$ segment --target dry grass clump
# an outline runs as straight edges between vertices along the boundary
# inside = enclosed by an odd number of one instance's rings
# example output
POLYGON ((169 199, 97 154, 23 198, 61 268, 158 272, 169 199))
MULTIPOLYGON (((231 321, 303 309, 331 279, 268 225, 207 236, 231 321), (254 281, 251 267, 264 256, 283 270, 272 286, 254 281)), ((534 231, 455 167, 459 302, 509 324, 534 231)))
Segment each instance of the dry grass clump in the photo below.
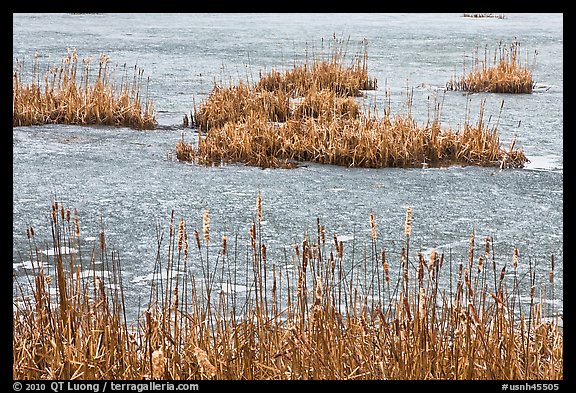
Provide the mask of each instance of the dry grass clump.
POLYGON ((68 124, 122 126, 140 129, 154 129, 157 124, 151 99, 142 96, 143 70, 135 67, 132 81, 128 76, 128 70, 124 68, 124 74, 119 85, 113 80, 108 64, 109 58, 105 53, 100 56, 97 74, 94 79, 91 58, 87 57, 80 62, 76 50, 70 51, 62 60, 60 65, 52 67, 42 74, 36 58, 34 61, 31 82, 24 83, 23 64, 19 59, 13 74, 13 126, 52 124, 68 124))
MULTIPOLYGON (((500 43, 498 50, 493 53, 492 65, 489 64, 488 53, 487 49, 485 50, 484 59, 480 61, 477 49, 475 54, 471 72, 466 73, 466 64, 464 64, 463 77, 451 79, 445 87, 449 90, 454 90, 474 92, 508 93, 519 94, 527 94, 532 93, 535 83, 533 80, 532 71, 526 63, 522 66, 520 56, 520 43, 515 40, 507 47, 500 43)), ((536 56, 535 51, 534 60, 536 56)))
POLYGON ((464 17, 473 18, 491 18, 504 19, 507 17, 503 14, 491 13, 464 13, 463 15, 464 17))
POLYGON ((185 142, 183 136, 176 146, 177 159, 184 161, 194 161, 203 164, 241 163, 264 167, 294 167, 299 162, 306 161, 345 166, 368 167, 419 167, 423 164, 437 166, 457 164, 510 167, 522 167, 527 160, 521 149, 503 149, 500 145, 496 128, 483 121, 483 103, 480 110, 480 118, 476 124, 466 123, 462 130, 443 129, 440 123, 437 105, 433 118, 420 125, 411 114, 412 95, 408 99, 408 111, 392 116, 390 102, 380 118, 376 107, 365 112, 354 98, 364 89, 376 89, 376 81, 369 79, 367 71, 367 53, 365 48, 362 56, 357 56, 351 67, 342 67, 344 57, 337 45, 328 60, 320 58, 282 73, 274 70, 252 86, 241 81, 235 86, 222 87, 215 84, 210 95, 192 117, 199 130, 197 147, 185 142))
MULTIPOLYGON (((401 251, 393 252, 386 248, 375 215, 370 213, 371 236, 363 241, 355 239, 354 244, 344 243, 317 220, 317 233, 305 234, 283 261, 272 253, 262 239, 262 196, 257 195, 257 212, 247 231, 244 244, 236 235, 234 244, 210 230, 209 211, 204 211, 200 227, 171 215, 167 245, 159 235, 157 258, 147 304, 135 323, 128 324, 125 315, 121 265, 117 250, 108 258, 104 232, 86 267, 79 254, 54 254, 55 272, 43 270, 34 234, 30 227, 30 258, 36 262, 29 283, 33 296, 27 298, 25 286, 18 284, 22 296, 15 295, 13 319, 13 379, 297 379, 423 379, 558 380, 563 379, 563 337, 557 312, 545 314, 546 293, 553 295, 553 273, 543 285, 536 284, 536 273, 529 259, 528 274, 521 276, 516 269, 525 262, 515 250, 513 270, 494 255, 494 242, 490 236, 477 243, 472 231, 469 253, 458 258, 457 264, 443 253, 414 251, 410 240, 417 221, 407 209, 401 251), (529 304, 520 304, 520 297, 529 298, 529 304), (79 266, 90 268, 87 276, 79 266)), ((79 246, 74 227, 60 205, 53 204, 54 247, 65 244, 79 246)))

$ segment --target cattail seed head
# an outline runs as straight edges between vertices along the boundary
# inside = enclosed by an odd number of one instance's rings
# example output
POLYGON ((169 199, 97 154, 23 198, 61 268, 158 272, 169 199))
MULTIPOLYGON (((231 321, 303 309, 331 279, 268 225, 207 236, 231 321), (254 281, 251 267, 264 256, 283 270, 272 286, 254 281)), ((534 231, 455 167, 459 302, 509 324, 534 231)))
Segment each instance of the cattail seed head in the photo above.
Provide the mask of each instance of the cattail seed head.
POLYGON ((197 246, 197 247, 200 251, 201 247, 201 244, 199 236, 199 233, 197 228, 195 228, 194 233, 195 238, 197 246))
POLYGON ((74 235, 76 238, 80 238, 80 234, 79 221, 78 214, 76 208, 74 208, 74 235))
POLYGON ((31 225, 30 230, 30 236, 34 237, 35 233, 33 228, 31 225))
POLYGON ((316 285, 314 294, 315 296, 315 304, 319 305, 322 301, 323 290, 322 287, 322 281, 320 276, 317 276, 316 279, 316 285))
POLYGON ((261 194, 259 190, 257 197, 257 213, 258 223, 261 223, 262 219, 262 205, 261 194))
POLYGON ((256 226, 254 222, 251 225, 250 229, 250 233, 251 243, 252 249, 256 249, 256 226))
POLYGON ((177 246, 179 253, 182 249, 184 233, 184 220, 182 217, 179 224, 178 233, 178 241, 177 246))
POLYGON ((208 243, 210 240, 210 221, 208 209, 205 209, 203 213, 203 234, 204 240, 208 243))
POLYGON ((429 259, 429 263, 428 268, 430 271, 433 270, 437 262, 437 253, 435 249, 436 248, 432 248, 429 259))
POLYGON ((223 235, 222 240, 222 255, 225 256, 227 252, 227 239, 228 239, 226 235, 223 235))
POLYGON ((426 292, 424 287, 420 287, 419 298, 419 314, 420 318, 424 318, 426 314, 426 292))
POLYGON ((377 233, 376 232, 376 227, 374 215, 372 211, 370 213, 370 218, 371 232, 372 240, 375 241, 377 233))
POLYGON ((68 209, 66 209, 66 221, 69 222, 70 222, 70 210, 68 209))
POLYGON ((385 251, 383 250, 381 254, 381 257, 383 270, 385 274, 385 279, 388 285, 390 284, 389 265, 385 257, 385 251))
POLYGON ((406 212, 405 227, 405 236, 408 237, 410 236, 411 232, 412 212, 412 211, 411 207, 408 207, 406 212))
POLYGON ((516 270, 518 266, 518 261, 519 253, 517 247, 514 248, 513 261, 513 266, 514 270, 516 270))

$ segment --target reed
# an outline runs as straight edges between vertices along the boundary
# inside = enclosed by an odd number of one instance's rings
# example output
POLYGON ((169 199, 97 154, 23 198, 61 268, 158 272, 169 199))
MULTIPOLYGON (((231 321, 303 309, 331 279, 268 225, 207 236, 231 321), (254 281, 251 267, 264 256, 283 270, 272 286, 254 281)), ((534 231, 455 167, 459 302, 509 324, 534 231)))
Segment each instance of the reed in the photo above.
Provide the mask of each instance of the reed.
POLYGON ((519 41, 515 40, 508 46, 500 42, 498 49, 494 51, 491 64, 489 59, 490 55, 486 47, 483 59, 479 58, 478 47, 473 55, 472 70, 466 72, 466 61, 463 65, 463 75, 459 78, 452 78, 446 85, 447 90, 452 90, 474 92, 507 93, 518 94, 531 94, 535 86, 532 69, 534 68, 537 53, 534 52, 533 64, 529 67, 527 57, 522 65, 519 41))
POLYGON ((409 167, 459 165, 473 165, 521 168, 528 161, 522 149, 514 148, 506 149, 501 146, 496 125, 487 124, 484 119, 484 100, 481 104, 479 117, 476 123, 466 121, 462 129, 445 128, 439 121, 439 105, 434 105, 434 114, 421 124, 412 115, 412 93, 408 92, 407 112, 393 115, 389 101, 381 117, 375 105, 367 111, 361 109, 355 97, 363 90, 376 88, 376 81, 369 78, 367 71, 367 51, 355 60, 349 68, 342 66, 343 56, 333 48, 336 53, 324 58, 318 58, 283 73, 273 70, 253 85, 240 81, 237 85, 224 87, 215 84, 209 98, 194 110, 194 123, 199 128, 197 146, 184 141, 184 133, 176 145, 177 159, 184 161, 193 161, 207 165, 237 163, 265 167, 295 167, 298 162, 307 161, 333 165, 376 168, 387 167, 409 167))
MULTIPOLYGON (((124 64, 124 73, 119 85, 113 78, 114 72, 109 69, 109 57, 104 54, 100 55, 96 77, 91 58, 87 57, 80 61, 76 50, 69 50, 68 55, 61 60, 60 64, 51 67, 42 74, 36 57, 34 60, 30 82, 26 83, 23 62, 17 59, 13 75, 13 126, 52 124, 102 125, 130 127, 137 129, 153 129, 157 126, 152 101, 148 96, 148 87, 144 98, 142 90, 144 80, 143 70, 135 66, 132 79, 128 74, 128 70, 124 64)), ((146 87, 149 82, 149 77, 146 82, 146 87)))
MULTIPOLYGON (((71 223, 61 203, 52 207, 53 260, 38 251, 37 230, 27 229, 33 270, 29 275, 15 279, 13 323, 13 379, 299 379, 420 379, 561 380, 563 376, 563 337, 559 314, 545 315, 547 283, 537 286, 533 264, 528 265, 528 279, 505 273, 507 261, 497 261, 491 236, 478 246, 472 231, 469 254, 456 259, 469 261, 452 274, 452 256, 435 250, 427 257, 411 242, 411 234, 418 230, 418 220, 407 210, 402 254, 385 250, 384 234, 378 231, 378 217, 371 211, 365 222, 371 232, 359 259, 362 240, 344 248, 336 233, 326 236, 329 230, 317 219, 317 234, 304 233, 284 262, 264 244, 260 222, 265 195, 258 195, 254 217, 245 236, 224 237, 226 246, 212 246, 194 229, 198 247, 188 249, 188 229, 197 226, 181 218, 177 230, 170 230, 167 241, 159 234, 157 255, 148 303, 133 323, 125 320, 122 272, 118 250, 109 251, 103 231, 86 264, 72 219, 71 223), (514 296, 528 291, 531 304, 515 308, 514 296), (77 253, 62 253, 63 244, 76 249, 77 253), (484 262, 491 257, 494 269, 486 268, 484 262), (203 268, 191 271, 192 264, 203 268), (44 267, 54 265, 53 271, 44 267)), ((209 224, 206 210, 200 219, 207 237, 209 224)), ((170 229, 177 222, 172 211, 170 229)))

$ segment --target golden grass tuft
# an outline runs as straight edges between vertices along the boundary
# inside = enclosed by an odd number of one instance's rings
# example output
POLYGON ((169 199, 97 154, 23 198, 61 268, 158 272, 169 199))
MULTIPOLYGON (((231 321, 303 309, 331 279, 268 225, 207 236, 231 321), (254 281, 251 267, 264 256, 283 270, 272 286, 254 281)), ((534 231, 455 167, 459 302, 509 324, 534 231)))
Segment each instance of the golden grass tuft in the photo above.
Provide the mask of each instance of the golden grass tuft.
MULTIPOLYGON (((478 54, 478 48, 475 53, 471 71, 467 72, 465 63, 464 68, 463 76, 459 78, 453 78, 445 85, 448 90, 475 92, 505 93, 520 94, 529 94, 533 91, 535 84, 533 80, 532 70, 527 66, 527 59, 524 65, 521 64, 520 53, 520 41, 514 40, 508 47, 500 43, 497 51, 494 52, 491 66, 489 63, 489 54, 487 49, 485 50, 484 59, 480 60, 478 54)), ((535 63, 536 51, 533 58, 535 63)))
MULTIPOLYGON (((305 234, 284 261, 270 253, 255 217, 251 224, 249 239, 237 236, 228 251, 208 250, 209 244, 198 241, 198 249, 183 259, 181 250, 174 247, 179 234, 171 230, 167 245, 159 234, 157 258, 147 304, 134 322, 126 321, 122 271, 117 251, 102 246, 100 255, 93 251, 87 264, 81 253, 65 254, 58 251, 52 260, 44 260, 36 245, 36 235, 28 231, 33 273, 15 279, 13 322, 13 380, 75 379, 84 380, 106 379, 121 380, 163 379, 174 380, 223 379, 290 379, 465 380, 563 380, 563 337, 560 314, 545 311, 552 282, 537 283, 533 264, 526 265, 527 275, 506 272, 507 263, 495 256, 492 238, 486 238, 478 258, 491 260, 492 268, 475 269, 460 262, 457 270, 453 262, 467 258, 433 250, 428 265, 422 252, 411 253, 410 235, 404 237, 401 254, 384 249, 383 232, 364 240, 364 254, 357 254, 358 243, 345 248, 335 232, 331 243, 322 234, 327 230, 317 218, 318 235, 305 234), (518 301, 522 296, 530 300, 529 304, 518 301), (55 271, 45 270, 53 262, 55 271)), ((52 227, 55 251, 63 244, 79 248, 72 226, 57 215, 52 227)), ((469 259, 475 262, 472 231, 469 259)), ((186 224, 181 226, 182 238, 186 240, 186 224)), ((376 217, 371 213, 371 229, 375 227, 376 217)))
POLYGON ((342 67, 343 55, 331 55, 328 61, 323 58, 316 58, 311 65, 307 62, 283 73, 274 70, 252 86, 242 81, 235 86, 222 87, 215 84, 211 94, 193 116, 199 132, 197 146, 184 142, 184 134, 176 146, 176 157, 182 161, 193 161, 206 165, 237 163, 265 167, 293 167, 303 161, 353 167, 410 167, 454 165, 471 165, 513 167, 522 167, 527 160, 522 150, 513 148, 506 150, 501 147, 496 127, 483 122, 484 100, 481 105, 479 118, 476 124, 465 123, 463 129, 442 128, 438 113, 420 125, 411 114, 412 93, 408 99, 408 111, 393 116, 389 106, 380 118, 375 107, 367 113, 361 110, 355 98, 363 89, 376 89, 376 81, 367 78, 367 54, 365 50, 348 68, 342 67))
POLYGON ((100 55, 96 78, 92 66, 92 60, 89 56, 80 61, 76 50, 69 50, 67 56, 62 59, 60 65, 53 66, 41 75, 40 67, 35 57, 30 83, 25 83, 23 64, 19 59, 13 72, 13 126, 20 126, 50 124, 65 124, 123 126, 138 129, 154 129, 157 124, 151 99, 142 97, 143 70, 135 66, 132 81, 128 76, 128 69, 124 68, 124 74, 119 85, 113 80, 113 73, 109 69, 109 57, 104 54, 100 55))

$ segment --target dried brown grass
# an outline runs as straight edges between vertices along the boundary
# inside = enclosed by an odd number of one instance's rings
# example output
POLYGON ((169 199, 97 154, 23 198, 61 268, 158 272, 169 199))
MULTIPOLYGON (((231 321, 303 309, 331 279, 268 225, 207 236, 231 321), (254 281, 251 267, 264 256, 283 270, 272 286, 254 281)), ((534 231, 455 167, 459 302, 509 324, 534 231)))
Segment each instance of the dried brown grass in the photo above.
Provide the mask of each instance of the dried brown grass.
POLYGON ((100 55, 96 78, 93 77, 92 58, 86 57, 80 61, 77 52, 69 50, 68 55, 62 59, 60 65, 53 66, 42 74, 36 58, 34 60, 31 81, 25 82, 23 63, 19 59, 13 72, 13 126, 52 124, 68 124, 122 126, 140 129, 154 129, 157 124, 151 99, 142 96, 143 70, 135 66, 132 81, 128 75, 128 71, 124 66, 124 74, 119 85, 113 80, 113 73, 109 69, 109 57, 104 54, 100 55))
POLYGON ((369 79, 367 71, 367 51, 347 68, 342 66, 343 58, 341 54, 329 56, 329 61, 320 58, 282 73, 274 70, 252 86, 241 81, 235 86, 222 87, 215 84, 211 94, 193 116, 199 132, 197 146, 184 141, 184 133, 176 145, 177 159, 184 161, 193 161, 208 165, 227 163, 237 163, 265 167, 294 167, 299 162, 306 161, 335 165, 361 167, 409 167, 455 165, 472 165, 514 167, 522 167, 527 160, 521 149, 504 149, 500 144, 497 128, 484 121, 484 101, 481 105, 479 117, 475 125, 466 121, 462 129, 443 128, 439 120, 439 106, 435 104, 433 117, 420 124, 412 115, 411 109, 413 96, 409 91, 406 113, 392 114, 389 101, 383 115, 379 116, 375 105, 367 111, 361 109, 354 97, 364 89, 376 89, 376 81, 369 79))
MULTIPOLYGON (((489 54, 486 48, 483 61, 479 57, 477 48, 475 53, 471 71, 466 71, 466 64, 464 63, 463 77, 458 78, 453 78, 446 85, 447 90, 453 90, 473 92, 507 93, 520 94, 528 94, 532 93, 535 83, 533 79, 532 67, 528 67, 527 60, 521 65, 520 41, 514 40, 508 47, 500 43, 497 51, 494 51, 492 64, 489 63, 489 54)), ((536 51, 534 57, 534 63, 536 58, 536 51)))
MULTIPOLYGON (((532 264, 528 267, 529 282, 506 270, 506 262, 496 259, 491 236, 478 246, 472 231, 468 260, 453 268, 453 258, 434 250, 427 259, 422 253, 410 251, 410 239, 418 224, 410 209, 406 214, 405 242, 400 256, 385 250, 382 233, 378 231, 378 218, 370 211, 371 236, 365 240, 360 259, 356 246, 344 245, 335 232, 331 238, 318 218, 316 234, 305 234, 284 263, 295 265, 291 270, 269 257, 260 222, 262 199, 260 195, 243 252, 238 237, 227 252, 210 247, 195 230, 196 246, 188 245, 188 224, 181 218, 177 230, 173 211, 167 245, 159 237, 158 252, 148 304, 135 323, 129 325, 125 318, 122 273, 117 251, 109 256, 103 233, 99 250, 92 252, 90 278, 80 274, 81 254, 55 254, 56 270, 48 275, 42 266, 33 229, 29 228, 30 258, 37 263, 29 281, 33 296, 27 299, 24 284, 18 284, 22 296, 15 296, 13 319, 13 379, 338 379, 404 379, 559 380, 563 378, 563 338, 558 313, 545 315, 546 294, 551 284, 537 285, 532 264), (516 302, 526 287, 529 305, 516 302), (49 293, 54 284, 59 296, 49 293), (101 273, 106 269, 113 273, 109 276, 101 273)), ((54 247, 62 244, 75 245, 73 224, 53 206, 54 247)), ((206 237, 208 223, 206 211, 201 219, 206 237)))

